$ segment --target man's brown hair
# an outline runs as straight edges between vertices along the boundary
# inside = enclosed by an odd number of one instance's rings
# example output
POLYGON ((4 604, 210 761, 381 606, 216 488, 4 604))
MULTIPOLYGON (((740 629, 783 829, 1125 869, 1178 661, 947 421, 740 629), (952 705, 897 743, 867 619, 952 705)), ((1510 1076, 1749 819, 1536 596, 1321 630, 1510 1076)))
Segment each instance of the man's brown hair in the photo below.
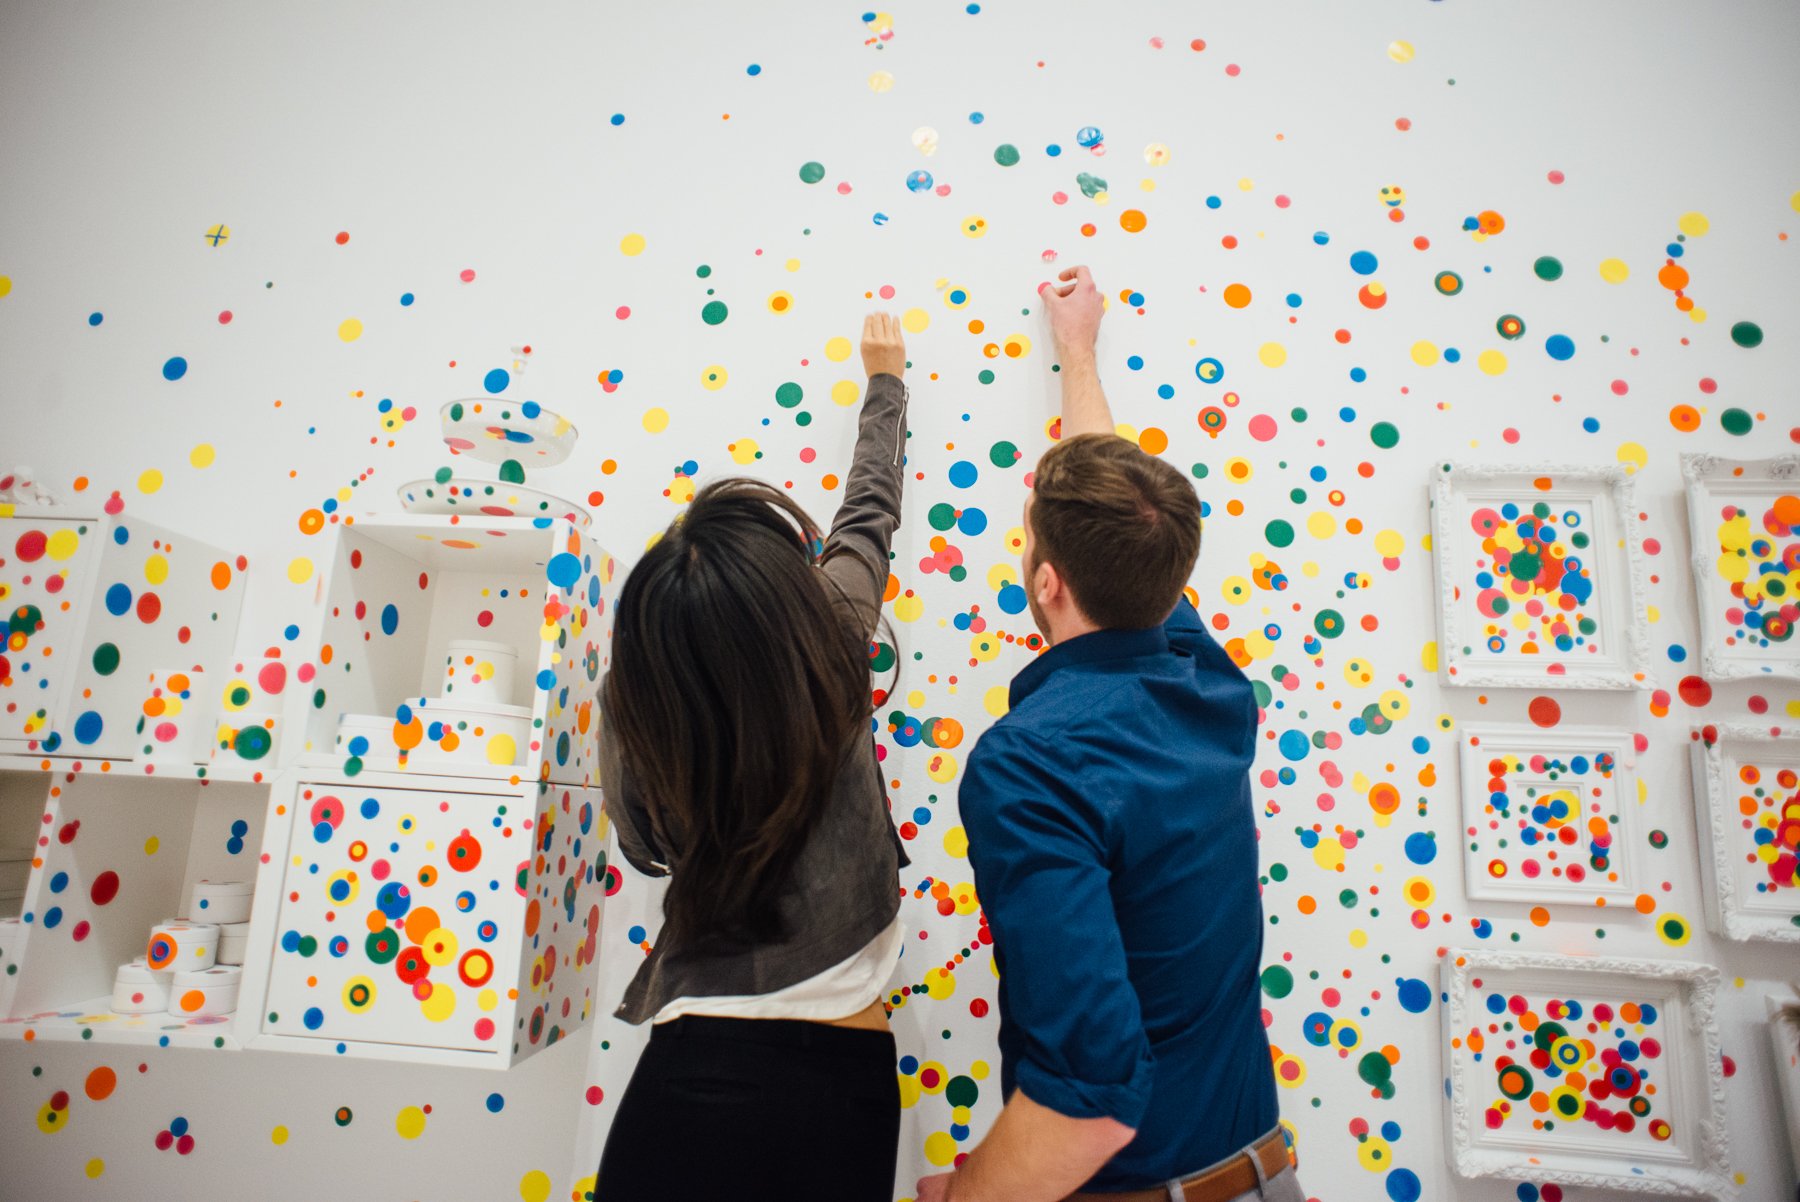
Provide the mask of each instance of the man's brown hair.
POLYGON ((1197 560, 1201 538, 1201 506, 1192 484, 1173 466, 1112 434, 1087 434, 1064 439, 1042 456, 1035 470, 1030 521, 1035 543, 1033 560, 1053 564, 1066 582, 1080 611, 1100 629, 1141 629, 1162 624, 1174 609, 1197 560))

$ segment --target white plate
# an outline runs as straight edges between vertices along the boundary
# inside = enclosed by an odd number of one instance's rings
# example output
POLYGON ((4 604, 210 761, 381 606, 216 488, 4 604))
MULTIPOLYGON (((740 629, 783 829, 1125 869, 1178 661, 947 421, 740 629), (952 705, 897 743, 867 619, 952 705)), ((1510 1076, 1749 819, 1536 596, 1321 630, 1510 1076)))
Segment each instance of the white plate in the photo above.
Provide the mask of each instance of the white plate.
POLYGON ((445 443, 457 452, 485 462, 501 464, 516 459, 523 467, 549 467, 567 460, 579 435, 575 427, 563 416, 541 408, 534 402, 503 402, 491 397, 456 400, 446 403, 440 412, 445 443))
POLYGON ((404 508, 412 513, 478 515, 501 517, 542 517, 567 518, 585 530, 592 520, 587 510, 564 499, 519 485, 465 478, 453 478, 441 484, 434 479, 417 480, 399 488, 397 494, 404 508))

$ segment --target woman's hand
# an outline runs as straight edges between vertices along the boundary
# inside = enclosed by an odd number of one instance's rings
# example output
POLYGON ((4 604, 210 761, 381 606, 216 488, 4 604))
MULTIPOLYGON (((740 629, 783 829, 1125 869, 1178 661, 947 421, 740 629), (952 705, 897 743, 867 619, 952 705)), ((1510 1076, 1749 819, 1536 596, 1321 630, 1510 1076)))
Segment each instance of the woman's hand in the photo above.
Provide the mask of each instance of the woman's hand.
POLYGON ((903 333, 898 319, 887 313, 871 313, 866 316, 862 334, 861 351, 867 375, 871 378, 879 374, 890 374, 898 378, 902 377, 906 362, 903 333))

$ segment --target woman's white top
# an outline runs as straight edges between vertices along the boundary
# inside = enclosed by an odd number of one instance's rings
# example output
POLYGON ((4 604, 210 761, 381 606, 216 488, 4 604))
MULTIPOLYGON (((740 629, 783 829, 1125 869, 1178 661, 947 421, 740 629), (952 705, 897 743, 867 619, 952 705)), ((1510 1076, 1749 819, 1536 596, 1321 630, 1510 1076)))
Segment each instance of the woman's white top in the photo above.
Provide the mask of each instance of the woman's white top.
POLYGON ((829 1020, 853 1016, 879 998, 901 954, 905 930, 898 915, 890 925, 856 953, 816 975, 776 991, 758 995, 696 997, 682 996, 671 1000, 654 1015, 652 1024, 661 1024, 686 1015, 704 1015, 734 1018, 829 1020))

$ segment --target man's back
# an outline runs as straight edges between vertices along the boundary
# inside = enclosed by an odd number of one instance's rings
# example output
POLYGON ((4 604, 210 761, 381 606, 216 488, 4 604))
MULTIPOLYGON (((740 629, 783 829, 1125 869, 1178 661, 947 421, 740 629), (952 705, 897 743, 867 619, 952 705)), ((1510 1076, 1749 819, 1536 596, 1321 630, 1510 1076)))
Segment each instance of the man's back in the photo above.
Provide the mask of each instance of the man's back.
POLYGON ((1255 825, 1248 780, 1257 723, 1251 687, 1183 601, 1165 626, 1138 631, 1101 631, 1055 646, 1014 680, 1012 711, 984 736, 971 758, 961 799, 976 879, 999 956, 1003 1081, 1043 1105, 1075 1117, 1110 1116, 1138 1133, 1087 1185, 1096 1190, 1150 1187, 1229 1156, 1275 1126, 1277 1109, 1258 992, 1262 929, 1255 825))

